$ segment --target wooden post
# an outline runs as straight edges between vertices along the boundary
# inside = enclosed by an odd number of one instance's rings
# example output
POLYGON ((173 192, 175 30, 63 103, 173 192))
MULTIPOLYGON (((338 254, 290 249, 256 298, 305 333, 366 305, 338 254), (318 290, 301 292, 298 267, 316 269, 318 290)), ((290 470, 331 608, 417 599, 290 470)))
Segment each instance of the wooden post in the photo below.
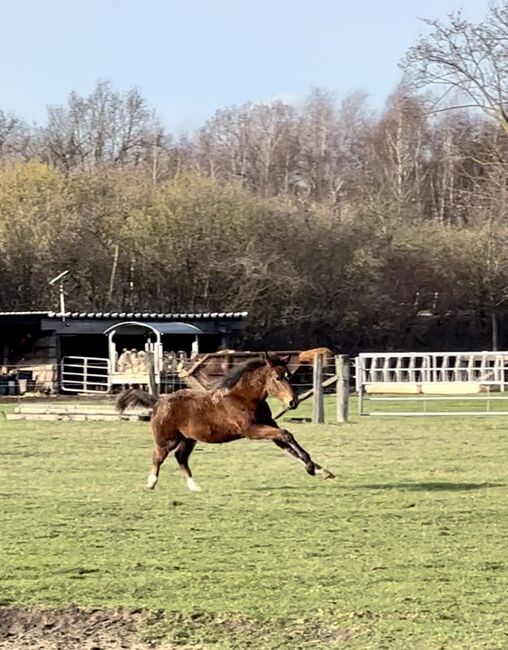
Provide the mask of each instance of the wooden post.
POLYGON ((349 358, 345 355, 337 355, 335 359, 336 375, 337 379, 336 386, 336 415, 338 423, 345 423, 348 421, 349 401, 349 358))
POLYGON ((159 395, 158 387, 156 382, 155 375, 154 359, 154 355, 153 351, 147 351, 146 356, 147 354, 148 379, 149 387, 149 391, 152 396, 158 397, 159 395))
POLYGON ((313 404, 313 411, 312 424, 319 424, 324 423, 324 407, 323 384, 323 355, 319 354, 314 357, 313 366, 313 389, 314 393, 313 404))

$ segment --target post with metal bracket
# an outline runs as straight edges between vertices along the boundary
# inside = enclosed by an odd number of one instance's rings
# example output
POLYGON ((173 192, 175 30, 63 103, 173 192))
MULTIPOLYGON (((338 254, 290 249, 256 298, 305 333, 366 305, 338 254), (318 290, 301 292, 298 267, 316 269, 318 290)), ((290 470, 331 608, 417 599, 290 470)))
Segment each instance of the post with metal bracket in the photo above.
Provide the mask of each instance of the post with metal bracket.
POLYGON ((345 355, 337 355, 335 358, 335 364, 337 381, 336 382, 336 417, 338 423, 348 423, 349 403, 349 381, 350 373, 349 358, 345 355))
POLYGON ((147 352, 148 382, 150 394, 155 397, 159 397, 159 392, 155 376, 155 367, 154 354, 151 350, 147 352))
POLYGON ((313 411, 312 424, 320 424, 324 423, 324 406, 323 383, 323 355, 319 354, 314 356, 313 367, 313 389, 314 393, 313 398, 313 411))

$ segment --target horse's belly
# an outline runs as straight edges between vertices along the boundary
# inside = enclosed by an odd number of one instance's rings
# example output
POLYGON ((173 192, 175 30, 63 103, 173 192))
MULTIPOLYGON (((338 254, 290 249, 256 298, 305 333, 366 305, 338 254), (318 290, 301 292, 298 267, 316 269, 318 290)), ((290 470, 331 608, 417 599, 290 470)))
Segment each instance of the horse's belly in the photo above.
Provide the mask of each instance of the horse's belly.
POLYGON ((181 426, 181 432, 187 437, 201 442, 210 443, 225 443, 240 439, 244 436, 243 431, 243 427, 238 424, 213 423, 193 422, 186 426, 181 426))
POLYGON ((240 439, 244 437, 242 433, 236 432, 220 432, 219 435, 212 433, 210 443, 224 443, 234 441, 240 439))

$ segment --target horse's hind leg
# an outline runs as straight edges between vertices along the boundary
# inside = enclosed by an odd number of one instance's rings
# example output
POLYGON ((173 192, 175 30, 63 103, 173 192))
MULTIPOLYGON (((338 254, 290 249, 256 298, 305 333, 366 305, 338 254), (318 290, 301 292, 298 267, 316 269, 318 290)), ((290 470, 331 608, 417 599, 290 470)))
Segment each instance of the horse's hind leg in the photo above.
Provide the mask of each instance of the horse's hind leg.
POLYGON ((192 473, 189 466, 188 461, 189 457, 195 447, 196 441, 185 438, 179 443, 175 453, 175 457, 186 480, 187 486, 191 491, 200 491, 200 487, 196 483, 192 477, 192 473))
POLYGON ((150 473, 148 477, 146 485, 147 489, 154 489, 156 484, 157 484, 160 468, 162 464, 170 452, 174 450, 178 444, 179 440, 175 439, 168 442, 165 446, 161 446, 156 443, 154 444, 154 448, 152 456, 152 464, 150 473))

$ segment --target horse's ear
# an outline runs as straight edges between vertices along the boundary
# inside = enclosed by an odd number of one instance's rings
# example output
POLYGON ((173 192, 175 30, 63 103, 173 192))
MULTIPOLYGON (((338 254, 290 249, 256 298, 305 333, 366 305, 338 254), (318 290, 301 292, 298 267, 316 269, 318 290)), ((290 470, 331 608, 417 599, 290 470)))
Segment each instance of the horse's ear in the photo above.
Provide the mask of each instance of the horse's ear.
POLYGON ((269 352, 267 351, 263 351, 262 354, 262 358, 269 363, 272 363, 273 359, 269 352))
POLYGON ((281 357, 280 356, 280 360, 286 365, 288 365, 290 361, 291 357, 291 355, 287 354, 289 355, 285 355, 281 357))

